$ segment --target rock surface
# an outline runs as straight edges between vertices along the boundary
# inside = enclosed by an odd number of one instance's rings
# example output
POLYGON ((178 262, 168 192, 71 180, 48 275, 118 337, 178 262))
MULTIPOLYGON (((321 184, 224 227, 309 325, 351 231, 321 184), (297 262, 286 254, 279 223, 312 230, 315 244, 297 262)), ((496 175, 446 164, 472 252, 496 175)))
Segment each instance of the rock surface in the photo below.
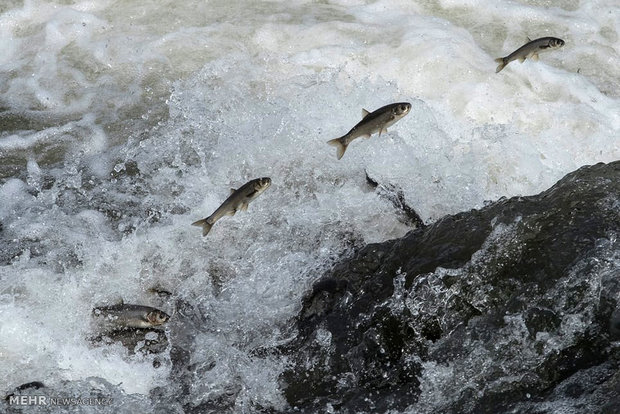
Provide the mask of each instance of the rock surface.
POLYGON ((285 351, 292 365, 281 377, 287 400, 294 411, 308 412, 379 413, 411 407, 417 412, 476 413, 524 412, 545 414, 552 407, 563 407, 568 412, 620 412, 620 333, 620 254, 617 238, 620 231, 620 162, 584 167, 566 176, 550 189, 536 196, 502 199, 483 208, 445 217, 429 226, 416 229, 400 239, 369 245, 325 275, 305 298, 298 319, 299 339, 285 351))

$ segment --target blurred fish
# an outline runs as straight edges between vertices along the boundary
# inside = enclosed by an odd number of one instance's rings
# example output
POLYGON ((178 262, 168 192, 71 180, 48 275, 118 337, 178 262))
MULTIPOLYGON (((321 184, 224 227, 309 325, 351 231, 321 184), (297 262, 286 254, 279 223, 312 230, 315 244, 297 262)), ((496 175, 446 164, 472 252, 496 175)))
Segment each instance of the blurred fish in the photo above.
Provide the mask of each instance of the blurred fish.
POLYGON ((238 189, 231 189, 231 194, 212 215, 204 219, 191 223, 195 226, 201 226, 203 229, 203 236, 207 235, 216 221, 226 215, 233 215, 239 210, 246 211, 250 202, 252 201, 267 189, 271 184, 271 179, 266 177, 255 179, 250 181, 238 189))
POLYGON ((104 318, 104 321, 109 323, 117 327, 126 328, 150 328, 162 325, 168 321, 170 316, 158 309, 148 306, 129 304, 119 304, 111 306, 97 307, 93 309, 93 316, 104 318))
POLYGON ((380 108, 371 113, 365 109, 362 109, 362 120, 356 125, 345 135, 339 138, 333 139, 326 143, 337 147, 337 158, 341 159, 350 143, 355 139, 361 137, 368 138, 375 132, 383 133, 387 133, 387 128, 409 113, 412 104, 405 102, 388 104, 380 108))
POLYGON ((6 401, 10 401, 12 396, 13 397, 14 397, 16 392, 21 393, 22 391, 26 391, 32 389, 36 389, 45 388, 45 386, 42 382, 38 381, 34 381, 32 382, 26 383, 19 386, 15 388, 15 392, 13 392, 7 395, 6 395, 5 399, 6 401))
POLYGON ((545 37, 532 40, 527 38, 528 42, 524 45, 506 57, 495 59, 495 62, 499 64, 496 69, 496 73, 500 72, 507 64, 514 60, 518 60, 522 63, 526 58, 530 58, 535 61, 537 61, 539 56, 537 55, 541 52, 562 47, 565 43, 562 39, 551 37, 545 37))

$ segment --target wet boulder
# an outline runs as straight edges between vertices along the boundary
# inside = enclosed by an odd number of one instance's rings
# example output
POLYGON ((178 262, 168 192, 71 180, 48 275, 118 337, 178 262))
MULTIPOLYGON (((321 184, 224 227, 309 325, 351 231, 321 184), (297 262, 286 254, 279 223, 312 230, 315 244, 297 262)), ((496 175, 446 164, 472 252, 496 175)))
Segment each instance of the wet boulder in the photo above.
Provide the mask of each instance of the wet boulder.
POLYGON ((411 407, 420 412, 474 413, 495 413, 515 409, 541 413, 547 401, 558 401, 595 410, 609 410, 618 405, 618 394, 597 392, 597 389, 618 389, 619 347, 613 345, 619 336, 618 312, 620 295, 618 234, 620 230, 620 162, 582 167, 539 195, 501 199, 483 208, 445 217, 428 226, 415 229, 400 239, 369 245, 322 277, 304 299, 297 321, 298 340, 285 351, 292 365, 280 378, 290 407, 301 412, 384 412, 411 407))

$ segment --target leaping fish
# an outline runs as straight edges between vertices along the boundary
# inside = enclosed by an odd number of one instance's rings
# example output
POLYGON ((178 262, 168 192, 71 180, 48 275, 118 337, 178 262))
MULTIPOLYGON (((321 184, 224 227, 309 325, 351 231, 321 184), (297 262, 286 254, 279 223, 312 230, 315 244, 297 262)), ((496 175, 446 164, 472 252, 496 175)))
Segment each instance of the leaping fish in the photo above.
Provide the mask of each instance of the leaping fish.
POLYGON ((496 73, 500 72, 507 64, 514 60, 518 59, 521 63, 527 59, 525 58, 530 58, 536 62, 539 58, 538 54, 542 52, 562 47, 565 43, 562 39, 551 37, 545 37, 532 40, 527 38, 528 42, 524 45, 506 57, 501 57, 494 60, 499 64, 496 69, 496 73))
POLYGON ((337 147, 337 158, 341 160, 348 146, 354 139, 361 137, 369 138, 375 132, 383 133, 387 133, 387 128, 392 125, 403 117, 408 114, 411 108, 411 104, 406 102, 400 102, 387 105, 380 108, 372 112, 362 109, 362 120, 357 124, 345 135, 339 138, 333 139, 326 143, 337 147))
POLYGON ((239 210, 245 211, 248 207, 249 203, 265 191, 271 184, 271 179, 266 177, 255 179, 250 181, 238 189, 231 189, 231 194, 213 214, 201 220, 192 223, 191 225, 203 227, 202 235, 205 236, 208 234, 215 222, 224 216, 229 215, 233 215, 239 210))

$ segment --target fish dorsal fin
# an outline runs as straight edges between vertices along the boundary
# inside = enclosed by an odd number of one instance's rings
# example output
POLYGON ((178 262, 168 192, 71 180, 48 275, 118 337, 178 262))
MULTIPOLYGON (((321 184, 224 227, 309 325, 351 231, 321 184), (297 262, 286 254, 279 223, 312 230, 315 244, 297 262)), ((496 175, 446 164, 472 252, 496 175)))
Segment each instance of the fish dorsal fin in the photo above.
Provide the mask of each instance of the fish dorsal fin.
POLYGON ((231 187, 230 189, 230 193, 231 195, 237 191, 236 189, 231 187))
POLYGON ((367 116, 368 116, 370 112, 367 110, 363 108, 362 109, 362 119, 363 119, 367 116))
POLYGON ((526 38, 528 43, 532 41, 529 37, 528 35, 526 38))

